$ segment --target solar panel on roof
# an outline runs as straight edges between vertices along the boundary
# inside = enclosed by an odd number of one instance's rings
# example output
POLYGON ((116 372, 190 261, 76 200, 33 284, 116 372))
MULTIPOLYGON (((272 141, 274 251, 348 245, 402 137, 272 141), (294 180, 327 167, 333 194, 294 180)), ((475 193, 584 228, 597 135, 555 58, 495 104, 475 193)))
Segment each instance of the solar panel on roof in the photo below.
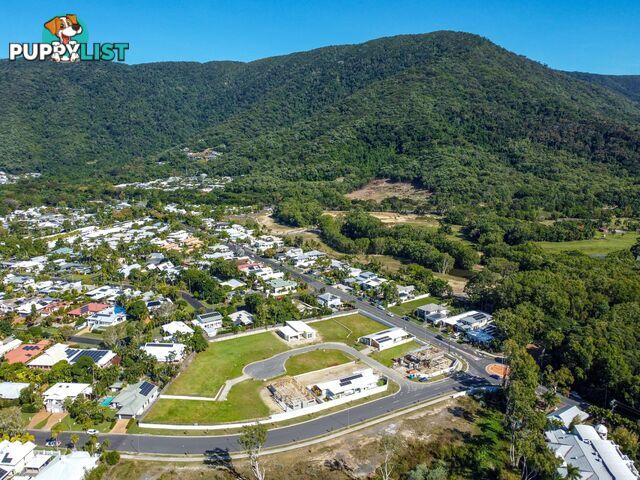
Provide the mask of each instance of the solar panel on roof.
POLYGON ((478 314, 475 314, 471 317, 477 320, 479 320, 483 318, 484 318, 485 315, 481 313, 476 313, 478 314))
POLYGON ((346 377, 340 380, 339 384, 340 386, 344 386, 352 383, 353 380, 360 378, 362 378, 362 374, 357 374, 347 377, 346 377))
POLYGON ((391 338, 387 336, 383 336, 385 337, 378 338, 377 341, 378 343, 382 343, 391 340, 391 338))
POLYGON ((145 381, 141 385, 139 390, 141 395, 148 395, 155 387, 154 385, 150 383, 145 381))

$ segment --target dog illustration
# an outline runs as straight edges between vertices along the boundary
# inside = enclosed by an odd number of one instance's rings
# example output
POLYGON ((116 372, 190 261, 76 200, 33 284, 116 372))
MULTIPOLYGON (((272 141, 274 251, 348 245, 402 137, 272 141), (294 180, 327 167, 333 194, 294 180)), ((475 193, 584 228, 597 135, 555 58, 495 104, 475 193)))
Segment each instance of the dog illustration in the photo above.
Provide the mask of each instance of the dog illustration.
MULTIPOLYGON (((83 30, 82 26, 78 23, 77 16, 68 13, 67 15, 53 18, 45 23, 44 26, 51 34, 59 38, 60 42, 52 42, 52 45, 73 45, 77 43, 76 41, 71 39, 76 35, 81 34, 83 30)), ((70 57, 66 56, 61 57, 59 54, 54 54, 50 57, 55 61, 69 61, 74 62, 79 60, 80 58, 78 53, 72 53, 70 57)))

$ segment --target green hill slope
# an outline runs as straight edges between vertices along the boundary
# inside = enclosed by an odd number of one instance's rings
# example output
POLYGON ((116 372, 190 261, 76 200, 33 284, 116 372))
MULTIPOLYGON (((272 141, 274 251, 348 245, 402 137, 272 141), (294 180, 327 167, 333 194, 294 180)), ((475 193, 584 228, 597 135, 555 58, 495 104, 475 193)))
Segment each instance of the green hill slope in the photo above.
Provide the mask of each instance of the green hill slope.
POLYGON ((480 37, 464 33, 438 32, 430 34, 385 38, 358 45, 331 47, 253 62, 167 63, 139 65, 93 64, 67 65, 0 62, 0 100, 5 108, 0 119, 0 170, 53 172, 79 179, 151 175, 150 159, 162 157, 180 163, 179 144, 195 148, 218 147, 226 153, 201 168, 208 172, 249 175, 241 183, 277 189, 286 181, 346 179, 346 190, 376 176, 409 181, 432 191, 434 203, 486 202, 499 206, 525 208, 539 206, 564 212, 576 205, 616 205, 637 208, 640 165, 640 107, 616 91, 543 66, 509 52, 480 37))

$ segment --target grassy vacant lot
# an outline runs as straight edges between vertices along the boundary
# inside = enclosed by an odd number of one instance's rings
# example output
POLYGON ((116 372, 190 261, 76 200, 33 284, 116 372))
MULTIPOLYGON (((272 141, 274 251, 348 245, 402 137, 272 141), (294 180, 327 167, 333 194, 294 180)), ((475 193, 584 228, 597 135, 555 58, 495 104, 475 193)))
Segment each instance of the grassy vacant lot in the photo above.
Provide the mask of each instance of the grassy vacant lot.
MULTIPOLYGON (((351 345, 356 344, 359 337, 380 331, 386 329, 386 326, 364 316, 359 314, 355 314, 312 323, 311 326, 319 332, 324 342, 340 342, 351 345)), ((356 348, 364 348, 363 345, 358 344, 356 348)))
POLYGON ((437 297, 432 297, 428 297, 403 303, 389 308, 390 311, 398 315, 406 315, 411 314, 415 311, 417 307, 428 304, 433 303, 440 303, 441 299, 437 297))
POLYGON ((274 333, 266 332, 224 341, 211 343, 207 350, 198 354, 195 359, 184 372, 180 374, 165 393, 175 395, 215 396, 225 381, 240 376, 245 365, 256 361, 266 359, 289 348, 275 337, 274 333))
POLYGON ((386 350, 371 353, 370 356, 377 361, 382 364, 386 366, 392 366, 392 359, 400 357, 412 350, 419 348, 420 346, 416 341, 412 341, 407 343, 390 348, 386 350))
POLYGON ((558 253, 566 251, 579 251, 587 255, 606 254, 619 250, 630 249, 635 243, 639 235, 636 233, 627 233, 623 234, 612 234, 604 236, 600 234, 596 237, 589 240, 585 240, 562 242, 536 242, 539 246, 548 251, 554 253, 558 253))
POLYGON ((145 417, 143 421, 153 423, 178 424, 209 424, 239 421, 256 418, 268 417, 270 412, 264 402, 260 399, 259 392, 263 386, 263 382, 255 380, 247 380, 234 386, 229 393, 227 400, 222 402, 206 401, 159 399, 145 417))
MULTIPOLYGON (((63 431, 83 431, 86 429, 84 427, 78 424, 68 415, 62 419, 61 423, 63 431)), ((92 428, 97 430, 102 433, 109 432, 113 426, 113 419, 115 416, 115 412, 114 410, 112 416, 104 422, 97 424, 92 425, 87 428, 92 428)))
POLYGON ((322 349, 309 352, 294 356, 288 359, 285 364, 287 374, 293 376, 350 362, 354 358, 338 350, 326 350, 322 349))

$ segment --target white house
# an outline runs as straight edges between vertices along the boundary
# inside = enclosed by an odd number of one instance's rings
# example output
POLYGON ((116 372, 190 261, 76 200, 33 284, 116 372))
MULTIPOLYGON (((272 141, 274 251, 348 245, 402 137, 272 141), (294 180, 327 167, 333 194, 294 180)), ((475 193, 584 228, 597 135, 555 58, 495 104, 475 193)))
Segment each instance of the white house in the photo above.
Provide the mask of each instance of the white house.
POLYGON ((201 328, 206 332, 209 337, 214 337, 219 329, 222 328, 223 322, 223 318, 222 314, 216 311, 201 314, 196 316, 196 319, 192 321, 192 324, 201 328))
POLYGON ((278 296, 285 295, 289 293, 294 291, 297 287, 297 283, 295 281, 291 281, 280 279, 272 279, 267 282, 268 288, 268 293, 273 296, 278 296))
POLYGON ((381 351, 399 345, 412 341, 415 337, 399 327, 396 327, 361 337, 357 340, 361 343, 381 351))
POLYGON ((1 345, 0 346, 0 356, 1 356, 8 352, 17 348, 22 344, 21 340, 10 337, 3 340, 1 345))
POLYGON ((219 283, 223 286, 227 286, 232 289, 230 290, 235 290, 242 287, 246 286, 246 283, 236 279, 232 279, 219 283))
POLYGON ((87 324, 91 330, 102 330, 108 327, 117 325, 126 321, 126 312, 124 308, 120 306, 114 306, 95 313, 87 317, 87 324))
POLYGON ((78 383, 57 383, 44 392, 43 397, 45 408, 48 412, 57 413, 64 411, 64 401, 68 398, 73 400, 80 396, 90 396, 92 393, 92 387, 90 384, 78 383))
POLYGON ((253 314, 250 313, 244 310, 239 310, 229 315, 229 317, 232 321, 234 325, 239 326, 247 326, 253 324, 255 320, 253 314))
POLYGON ((0 382, 0 399, 7 400, 17 400, 19 397, 22 390, 29 387, 30 383, 12 382, 0 382))
POLYGON ((14 475, 19 474, 24 470, 26 465, 34 456, 34 450, 36 446, 33 442, 29 441, 24 443, 17 441, 2 440, 0 443, 0 478, 8 478, 14 475))
POLYGON ((337 295, 326 292, 318 296, 318 303, 325 308, 338 309, 342 306, 342 301, 337 295))
POLYGON ((74 451, 66 455, 55 454, 53 460, 40 470, 36 477, 32 477, 37 480, 83 480, 89 472, 95 468, 99 460, 99 455, 92 456, 88 452, 82 451, 74 451))
POLYGON ((492 315, 479 311, 473 310, 442 319, 441 323, 454 327, 458 331, 476 330, 484 327, 492 322, 492 315))
POLYGON ((173 321, 167 324, 166 324, 161 327, 162 331, 166 333, 170 337, 174 337, 177 333, 188 334, 193 334, 194 330, 182 321, 173 321))
POLYGON ((308 324, 302 321, 286 321, 285 326, 277 328, 277 332, 285 341, 307 340, 314 339, 317 335, 317 331, 309 326, 308 324))
POLYGON ((184 358, 185 350, 185 345, 180 343, 147 343, 139 348, 154 357, 158 362, 179 362, 184 358))
POLYGON ((311 391, 320 397, 324 397, 327 400, 331 400, 345 396, 362 392, 377 387, 381 377, 370 368, 354 372, 346 377, 316 384, 309 387, 311 391))
POLYGON ((449 311, 446 306, 431 303, 431 304, 424 305, 420 306, 415 310, 415 314, 419 319, 436 324, 438 324, 449 315, 449 311))
POLYGON ((113 351, 104 349, 79 349, 71 348, 65 344, 56 344, 37 357, 30 361, 27 365, 31 368, 39 368, 48 369, 60 361, 65 361, 72 365, 84 356, 90 357, 98 367, 104 368, 111 365, 116 355, 113 351))

